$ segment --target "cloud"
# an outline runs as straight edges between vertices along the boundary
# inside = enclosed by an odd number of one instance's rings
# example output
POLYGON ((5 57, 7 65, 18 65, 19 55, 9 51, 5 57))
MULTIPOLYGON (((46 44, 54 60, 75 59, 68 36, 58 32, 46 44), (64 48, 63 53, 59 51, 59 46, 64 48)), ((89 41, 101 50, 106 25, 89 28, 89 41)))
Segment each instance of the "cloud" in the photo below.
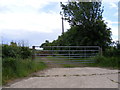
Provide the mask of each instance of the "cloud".
POLYGON ((0 12, 4 13, 5 12, 10 10, 8 8, 4 6, 0 6, 0 12))
POLYGON ((113 40, 117 40, 119 38, 115 38, 118 37, 118 22, 116 22, 106 19, 108 18, 102 18, 106 21, 104 22, 107 22, 107 25, 110 29, 111 27, 112 35, 113 40))
POLYGON ((2 36, 4 43, 8 43, 12 41, 12 40, 18 42, 22 40, 26 42, 26 41, 29 42, 29 46, 36 45, 40 45, 44 42, 46 41, 44 40, 54 41, 52 40, 57 39, 58 35, 62 32, 56 30, 55 32, 51 33, 38 32, 36 31, 37 32, 31 31, 19 30, 15 31, 17 30, 5 30, 2 32, 2 36))
POLYGON ((9 7, 12 6, 16 6, 21 7, 30 6, 34 8, 41 8, 49 4, 50 3, 55 2, 59 2, 57 3, 61 2, 65 2, 69 0, 0 0, 0 6, 5 6, 9 7))
POLYGON ((106 3, 111 2, 119 2, 119 0, 102 0, 103 3, 105 3, 108 2, 106 3))
POLYGON ((30 6, 34 8, 39 8, 44 6, 51 2, 53 0, 44 0, 46 1, 40 0, 0 0, 0 5, 9 7, 14 6, 22 7, 26 6, 30 6))
POLYGON ((27 13, 11 13, 7 14, 0 14, 0 17, 4 17, 0 19, 0 21, 4 21, 0 23, 2 24, 0 27, 0 29, 10 29, 17 30, 21 29, 22 30, 33 31, 48 32, 52 32, 52 30, 53 30, 60 27, 59 25, 60 23, 60 16, 55 13, 39 13, 41 14, 32 13, 34 14, 30 13, 31 14, 27 13))
POLYGON ((112 33, 112 39, 114 40, 118 40, 118 26, 116 25, 112 25, 110 26, 112 33))
POLYGON ((118 9, 118 5, 115 4, 117 3, 111 2, 110 4, 110 8, 114 8, 118 9))
MULTIPOLYGON (((54 8, 54 10, 51 9, 47 11, 42 11, 40 10, 46 6, 51 4, 52 6, 52 2, 57 2, 54 0, 48 0, 44 1, 38 0, 10 0, 12 1, 6 0, 2 0, 0 1, 0 5, 2 5, 4 7, 9 9, 9 13, 7 10, 6 13, 0 13, 0 17, 3 17, 1 18, 0 19, 0 30, 4 30, 5 29, 10 30, 8 29, 13 30, 18 30, 22 29, 20 30, 33 31, 43 32, 50 33, 55 31, 53 30, 61 29, 61 16, 59 14, 60 8, 61 7, 56 5, 54 8), (53 11, 56 9, 58 11, 53 11)), ((69 26, 66 22, 65 25, 67 26, 65 27, 66 29, 70 27, 69 26)), ((58 4, 59 6, 59 3, 58 4)))
MULTIPOLYGON (((60 29, 61 27, 61 16, 57 13, 51 12, 53 13, 45 13, 43 12, 38 14, 36 13, 31 14, 27 13, 14 13, 4 14, 0 14, 0 17, 3 17, 1 18, 0 19, 0 25, 1 23, 0 28, 2 30, 7 29, 20 30, 18 29, 29 31, 36 31, 50 33, 50 32, 54 32, 55 29, 60 29)), ((68 27, 67 23, 65 24, 67 27, 64 28, 68 28, 68 27)))
POLYGON ((116 16, 118 17, 118 12, 117 12, 113 15, 116 16))

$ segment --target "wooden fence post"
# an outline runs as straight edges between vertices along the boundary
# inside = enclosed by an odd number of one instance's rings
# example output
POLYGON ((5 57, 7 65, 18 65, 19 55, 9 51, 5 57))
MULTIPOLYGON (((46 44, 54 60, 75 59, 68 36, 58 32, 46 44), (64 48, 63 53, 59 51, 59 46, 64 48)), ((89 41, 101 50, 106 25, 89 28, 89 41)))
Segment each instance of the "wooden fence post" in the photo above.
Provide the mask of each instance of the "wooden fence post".
POLYGON ((36 59, 35 58, 35 46, 32 46, 32 60, 36 59))

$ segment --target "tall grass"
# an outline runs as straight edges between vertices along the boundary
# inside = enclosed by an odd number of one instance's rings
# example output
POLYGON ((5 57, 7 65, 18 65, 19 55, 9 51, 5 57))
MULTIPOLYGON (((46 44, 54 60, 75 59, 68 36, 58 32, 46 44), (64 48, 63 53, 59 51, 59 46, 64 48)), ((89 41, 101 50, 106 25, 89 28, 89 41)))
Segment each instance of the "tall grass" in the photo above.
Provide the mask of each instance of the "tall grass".
POLYGON ((115 69, 119 69, 120 67, 119 62, 120 64, 120 57, 116 57, 112 56, 112 57, 101 56, 97 56, 94 58, 95 62, 95 63, 88 64, 86 65, 93 66, 102 67, 106 67, 115 69))
POLYGON ((19 46, 15 43, 13 42, 11 42, 10 45, 4 44, 2 46, 2 55, 1 54, 0 52, 0 56, 2 56, 2 69, 1 72, 2 70, 2 84, 5 84, 10 81, 17 78, 24 77, 28 75, 33 72, 35 72, 39 70, 44 69, 46 66, 46 64, 42 62, 39 61, 35 62, 37 61, 32 61, 30 57, 32 57, 32 51, 29 47, 19 46))
POLYGON ((3 84, 5 84, 11 80, 21 77, 24 77, 28 75, 33 72, 35 72, 39 70, 41 70, 45 68, 46 68, 46 64, 42 62, 37 62, 30 59, 25 59, 13 58, 9 57, 11 58, 4 58, 3 60, 2 75, 3 76, 2 79, 3 84))
POLYGON ((67 59, 52 57, 46 57, 50 60, 54 62, 51 63, 58 63, 64 67, 82 67, 80 66, 85 67, 85 66, 89 67, 87 66, 96 67, 102 67, 116 69, 120 69, 120 64, 119 66, 120 60, 120 56, 111 56, 113 57, 106 56, 102 56, 98 55, 98 56, 87 58, 80 59, 82 58, 78 59, 80 58, 76 59, 76 58, 72 60, 72 61, 68 59, 67 61, 67 59), (92 60, 87 63, 79 63, 82 62, 87 62, 83 60, 92 60), (94 63, 89 63, 89 62, 93 62, 94 63), (76 61, 77 60, 79 61, 76 61))

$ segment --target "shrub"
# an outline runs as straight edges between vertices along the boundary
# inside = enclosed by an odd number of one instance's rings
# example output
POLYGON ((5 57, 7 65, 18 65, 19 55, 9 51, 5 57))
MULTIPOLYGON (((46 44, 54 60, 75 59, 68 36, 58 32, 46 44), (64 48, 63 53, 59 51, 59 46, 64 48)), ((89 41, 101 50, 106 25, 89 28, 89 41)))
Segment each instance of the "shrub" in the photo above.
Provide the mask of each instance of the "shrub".
POLYGON ((26 59, 24 58, 29 58, 32 54, 31 50, 27 47, 21 47, 20 50, 21 48, 20 53, 21 58, 26 59))
POLYGON ((21 47, 13 45, 2 45, 2 57, 5 58, 12 57, 13 58, 17 58, 17 57, 25 59, 31 56, 32 54, 31 49, 30 51, 29 47, 21 47))
POLYGON ((20 51, 19 47, 16 46, 4 45, 2 47, 2 56, 3 58, 10 57, 16 58, 17 56, 17 54, 18 56, 20 51))
POLYGON ((102 56, 98 56, 96 57, 95 58, 95 63, 97 66, 108 67, 115 68, 119 68, 120 66, 117 64, 120 63, 120 57, 108 57, 102 56))
POLYGON ((110 48, 105 50, 103 53, 104 56, 111 57, 119 57, 120 53, 120 49, 119 49, 115 47, 110 47, 110 48))

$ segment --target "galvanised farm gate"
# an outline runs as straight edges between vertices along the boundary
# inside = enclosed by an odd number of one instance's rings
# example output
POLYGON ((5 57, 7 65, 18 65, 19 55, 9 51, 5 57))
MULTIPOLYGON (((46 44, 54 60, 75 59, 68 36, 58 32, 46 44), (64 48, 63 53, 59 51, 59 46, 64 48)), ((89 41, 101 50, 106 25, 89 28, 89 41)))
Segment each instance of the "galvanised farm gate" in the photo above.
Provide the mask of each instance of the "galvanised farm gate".
POLYGON ((102 55, 102 49, 98 46, 48 46, 42 47, 42 49, 40 50, 35 48, 40 48, 40 46, 33 46, 33 55, 32 57, 34 61, 36 58, 38 59, 42 58, 41 59, 45 58, 44 59, 46 58, 50 60, 52 60, 52 62, 60 64, 59 63, 61 62, 62 64, 71 63, 94 63, 94 57, 97 55, 102 55))

